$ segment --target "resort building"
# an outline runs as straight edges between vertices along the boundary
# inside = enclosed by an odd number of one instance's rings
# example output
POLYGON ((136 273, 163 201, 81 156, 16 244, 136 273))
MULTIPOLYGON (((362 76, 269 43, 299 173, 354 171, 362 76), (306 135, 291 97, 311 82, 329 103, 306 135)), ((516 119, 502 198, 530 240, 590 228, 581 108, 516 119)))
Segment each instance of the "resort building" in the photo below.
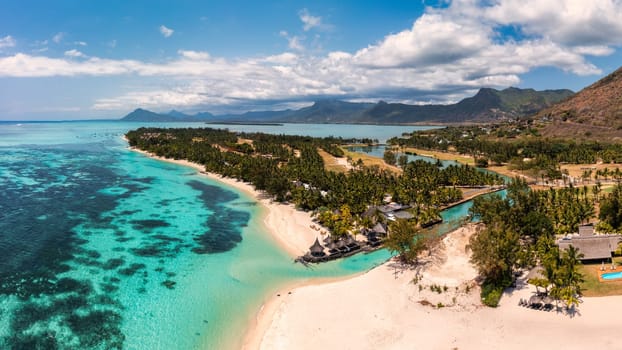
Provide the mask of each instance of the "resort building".
POLYGON ((622 241, 622 235, 614 234, 595 234, 593 224, 579 226, 579 232, 565 237, 557 241, 560 251, 566 250, 571 245, 578 249, 583 255, 582 261, 609 261, 612 256, 612 252, 614 252, 622 241))
POLYGON ((388 220, 393 221, 400 219, 410 219, 414 218, 414 215, 406 210, 412 208, 408 205, 404 205, 393 202, 385 205, 377 206, 370 206, 366 212, 361 215, 364 217, 369 217, 373 216, 377 211, 388 220))

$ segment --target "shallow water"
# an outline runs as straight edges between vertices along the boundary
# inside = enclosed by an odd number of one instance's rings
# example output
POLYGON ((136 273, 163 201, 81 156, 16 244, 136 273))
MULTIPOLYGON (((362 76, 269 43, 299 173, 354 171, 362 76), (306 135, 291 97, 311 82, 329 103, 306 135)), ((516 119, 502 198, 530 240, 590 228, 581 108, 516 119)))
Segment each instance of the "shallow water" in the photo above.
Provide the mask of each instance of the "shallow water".
MULTIPOLYGON (((385 250, 320 265, 310 269, 294 263, 275 243, 262 226, 262 208, 242 193, 200 175, 193 169, 150 159, 128 150, 121 136, 126 131, 143 124, 111 122, 67 122, 63 123, 0 123, 0 255, 0 348, 184 349, 237 347, 251 317, 269 294, 288 283, 310 278, 344 276, 365 271, 385 261, 390 256, 385 250)), ((353 134, 352 126, 323 126, 311 128, 319 136, 334 134, 350 137, 390 137, 382 126, 365 126, 358 131, 370 134, 353 134)), ((464 216, 465 207, 461 206, 446 214, 448 228, 455 225, 453 218, 464 216)), ((301 125, 285 125, 288 132, 302 134, 301 125)), ((413 127, 389 127, 398 135, 413 127)), ((194 124, 160 124, 166 126, 205 126, 194 124)), ((238 126, 250 131, 263 126, 238 126)))

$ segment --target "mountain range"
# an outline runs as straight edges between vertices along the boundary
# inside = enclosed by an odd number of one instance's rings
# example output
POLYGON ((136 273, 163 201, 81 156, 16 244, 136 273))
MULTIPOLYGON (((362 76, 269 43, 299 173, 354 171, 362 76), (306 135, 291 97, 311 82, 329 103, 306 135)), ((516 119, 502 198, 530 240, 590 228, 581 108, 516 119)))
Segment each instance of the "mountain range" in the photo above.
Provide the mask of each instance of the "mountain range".
POLYGON ((447 123, 487 122, 532 115, 539 111, 573 95, 571 90, 550 90, 538 91, 531 89, 521 89, 512 87, 502 90, 482 87, 474 97, 466 98, 457 103, 444 105, 435 104, 425 105, 412 105, 397 103, 389 103, 382 101, 375 103, 358 103, 329 99, 315 101, 313 105, 296 110, 266 111, 256 111, 240 114, 214 115, 208 112, 199 113, 192 115, 173 110, 167 113, 157 113, 139 108, 122 118, 123 121, 178 122, 194 121, 207 122, 277 122, 300 123, 355 123, 378 124, 447 123))

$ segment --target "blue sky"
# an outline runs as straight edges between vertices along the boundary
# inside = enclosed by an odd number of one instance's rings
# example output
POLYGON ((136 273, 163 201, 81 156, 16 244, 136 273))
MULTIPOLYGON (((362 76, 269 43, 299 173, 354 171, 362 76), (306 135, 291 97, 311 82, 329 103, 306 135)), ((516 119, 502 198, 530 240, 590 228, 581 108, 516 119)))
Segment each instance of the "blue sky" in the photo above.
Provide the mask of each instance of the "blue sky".
POLYGON ((513 86, 541 89, 568 88, 576 91, 618 68, 622 41, 622 2, 615 0, 580 0, 540 1, 536 0, 374 1, 24 1, 0 1, 0 120, 117 118, 138 107, 159 111, 174 109, 190 112, 207 111, 218 113, 265 109, 278 109, 304 106, 319 98, 336 98, 353 101, 392 101, 410 103, 449 103, 474 94, 481 87, 503 88, 513 86))

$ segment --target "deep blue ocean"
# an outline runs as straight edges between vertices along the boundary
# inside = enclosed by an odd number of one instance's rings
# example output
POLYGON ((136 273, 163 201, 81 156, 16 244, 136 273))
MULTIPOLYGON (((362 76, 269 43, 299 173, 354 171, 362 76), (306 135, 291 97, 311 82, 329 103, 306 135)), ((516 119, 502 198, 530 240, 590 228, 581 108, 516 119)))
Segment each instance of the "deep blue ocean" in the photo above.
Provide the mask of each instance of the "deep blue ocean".
MULTIPOLYGON (((365 271, 389 259, 388 253, 383 250, 309 268, 296 264, 271 240, 260 219, 263 210, 252 198, 200 175, 193 169, 154 160, 129 150, 121 135, 146 123, 98 122, 0 123, 0 349, 223 349, 239 347, 246 329, 264 301, 281 286, 311 278, 347 276, 365 271)), ((286 124, 282 126, 219 126, 235 130, 318 136, 371 137, 383 142, 388 138, 412 131, 414 127, 392 126, 314 125, 286 124)), ((443 233, 458 225, 468 210, 468 204, 443 212, 446 222, 436 229, 443 233)), ((205 126, 201 124, 169 124, 156 126, 205 126)))

